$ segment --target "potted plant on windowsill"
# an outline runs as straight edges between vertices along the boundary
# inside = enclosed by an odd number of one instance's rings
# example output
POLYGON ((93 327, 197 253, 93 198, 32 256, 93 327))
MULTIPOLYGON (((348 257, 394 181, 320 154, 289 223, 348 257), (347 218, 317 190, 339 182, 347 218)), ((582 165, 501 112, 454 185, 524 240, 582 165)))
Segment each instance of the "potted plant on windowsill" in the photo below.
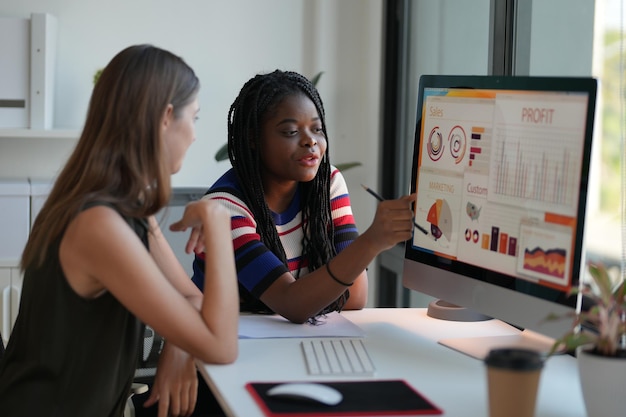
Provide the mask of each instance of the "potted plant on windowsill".
POLYGON ((555 342, 551 353, 561 349, 575 351, 578 363, 579 372, 584 401, 589 416, 614 416, 623 415, 626 411, 626 283, 622 277, 619 285, 615 286, 605 266, 601 264, 590 263, 587 268, 595 286, 587 285, 571 290, 572 295, 580 292, 592 304, 590 308, 575 314, 571 329, 555 342))

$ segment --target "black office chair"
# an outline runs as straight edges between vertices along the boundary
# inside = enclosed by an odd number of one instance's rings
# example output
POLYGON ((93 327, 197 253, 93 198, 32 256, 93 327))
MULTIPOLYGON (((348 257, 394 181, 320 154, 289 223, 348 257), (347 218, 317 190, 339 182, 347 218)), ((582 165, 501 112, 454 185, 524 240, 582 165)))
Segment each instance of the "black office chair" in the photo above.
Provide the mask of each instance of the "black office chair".
MULTIPOLYGON (((135 384, 143 384, 146 386, 152 386, 154 382, 159 356, 163 348, 165 342, 164 338, 157 333, 150 327, 146 326, 144 332, 143 343, 141 343, 138 356, 138 362, 134 380, 135 384)), ((198 396, 196 408, 193 414, 194 417, 225 417, 225 414, 213 394, 205 383, 199 379, 198 396)), ((155 416, 158 409, 158 404, 148 409, 142 409, 143 403, 147 399, 147 395, 138 395, 131 398, 131 402, 137 409, 136 415, 134 409, 125 413, 124 417, 145 416, 155 416)))
POLYGON ((135 407, 141 407, 146 398, 139 396, 133 400, 133 395, 146 393, 150 387, 154 382, 158 360, 164 344, 164 339, 159 335, 149 326, 145 326, 143 334, 142 342, 140 343, 134 380, 133 387, 131 391, 131 397, 128 402, 123 417, 135 417, 136 414, 141 414, 135 412, 135 407))
POLYGON ((163 348, 164 340, 161 336, 157 335, 151 327, 145 326, 144 332, 137 359, 137 368, 135 374, 134 381, 131 388, 131 392, 124 411, 123 417, 135 417, 136 413, 135 409, 137 405, 133 400, 133 396, 143 394, 147 392, 151 383, 153 382, 156 371, 159 354, 163 348))
POLYGON ((135 374, 135 382, 146 383, 151 383, 155 377, 158 360, 164 344, 164 338, 159 335, 149 326, 145 326, 143 338, 138 354, 138 359, 137 368, 135 374))

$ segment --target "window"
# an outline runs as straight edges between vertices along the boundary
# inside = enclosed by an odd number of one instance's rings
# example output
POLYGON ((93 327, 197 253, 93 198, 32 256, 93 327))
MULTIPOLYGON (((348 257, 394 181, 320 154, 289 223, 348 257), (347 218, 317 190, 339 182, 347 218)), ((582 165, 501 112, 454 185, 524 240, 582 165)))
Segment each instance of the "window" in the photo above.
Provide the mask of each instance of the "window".
POLYGON ((626 200, 626 173, 625 169, 626 155, 624 132, 626 120, 624 99, 625 85, 624 75, 626 60, 625 41, 626 10, 623 0, 597 0, 594 36, 594 46, 593 75, 600 80, 599 97, 598 104, 599 108, 594 140, 598 146, 596 157, 600 162, 592 178, 597 190, 594 200, 590 202, 589 247, 597 258, 616 266, 622 264, 625 258, 626 220, 624 216, 626 200))
MULTIPOLYGON (((469 74, 594 76, 600 80, 594 143, 594 165, 597 169, 591 173, 586 234, 587 257, 599 259, 617 267, 624 262, 626 233, 626 154, 624 135, 626 120, 624 99, 625 45, 623 0, 474 0, 470 2, 463 0, 390 0, 385 3, 385 45, 383 127, 382 166, 395 168, 382 170, 381 191, 386 198, 406 193, 411 165, 417 86, 421 74, 469 74)), ((402 246, 378 256, 381 294, 377 305, 422 306, 427 300, 409 300, 398 279, 394 280, 389 277, 401 273, 403 253, 402 246)))

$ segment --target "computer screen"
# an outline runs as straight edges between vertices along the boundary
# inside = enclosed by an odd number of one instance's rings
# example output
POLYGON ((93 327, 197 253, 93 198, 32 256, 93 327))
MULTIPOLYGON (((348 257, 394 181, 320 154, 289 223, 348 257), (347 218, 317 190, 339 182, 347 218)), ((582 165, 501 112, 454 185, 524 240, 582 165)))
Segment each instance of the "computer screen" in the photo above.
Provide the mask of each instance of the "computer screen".
POLYGON ((533 347, 538 339, 545 350, 571 326, 571 320, 546 320, 549 315, 562 315, 576 311, 580 303, 577 297, 568 295, 570 288, 579 284, 583 263, 583 234, 597 85, 594 78, 547 77, 459 76, 425 75, 420 77, 411 181, 411 191, 416 193, 414 234, 406 244, 403 277, 404 286, 488 317, 497 318, 523 330, 515 340, 454 340, 441 342, 464 352, 465 344, 478 344, 482 353, 487 352, 490 345, 518 344, 533 347))

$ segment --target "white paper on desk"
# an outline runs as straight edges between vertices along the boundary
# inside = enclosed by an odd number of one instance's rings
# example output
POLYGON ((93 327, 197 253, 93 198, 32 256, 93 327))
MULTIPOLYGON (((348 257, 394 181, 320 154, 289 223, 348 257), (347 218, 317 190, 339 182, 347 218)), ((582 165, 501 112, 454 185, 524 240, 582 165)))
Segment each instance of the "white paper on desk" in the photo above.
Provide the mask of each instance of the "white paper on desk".
POLYGON ((279 315, 260 315, 252 314, 240 315, 239 322, 239 339, 256 338, 296 338, 319 337, 362 337, 366 335, 363 330, 355 324, 337 312, 333 312, 318 318, 319 324, 313 325, 308 323, 300 324, 296 324, 291 322, 279 315))

